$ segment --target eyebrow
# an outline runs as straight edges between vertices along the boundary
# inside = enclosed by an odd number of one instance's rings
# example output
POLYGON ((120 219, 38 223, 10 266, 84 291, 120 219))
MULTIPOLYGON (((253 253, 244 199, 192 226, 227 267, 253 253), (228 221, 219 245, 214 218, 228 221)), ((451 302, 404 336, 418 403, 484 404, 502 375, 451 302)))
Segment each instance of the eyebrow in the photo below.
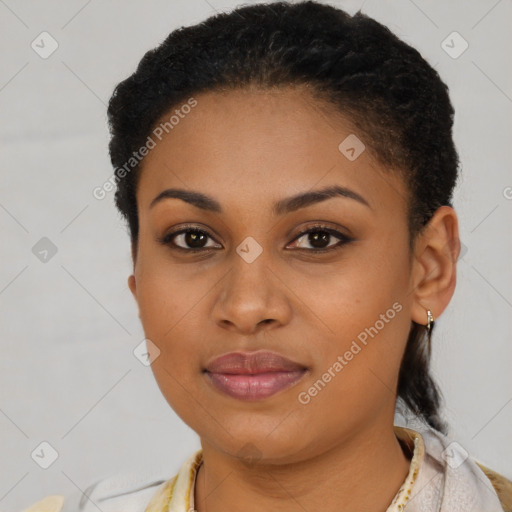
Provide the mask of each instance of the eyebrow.
MULTIPOLYGON (((321 189, 302 193, 277 201, 273 206, 273 214, 277 216, 293 212, 311 205, 336 197, 340 197, 352 199, 372 209, 367 200, 353 190, 341 186, 335 185, 321 189)), ((151 201, 149 209, 153 208, 156 204, 166 199, 176 198, 186 202, 200 209, 217 213, 223 213, 221 204, 215 199, 200 192, 186 190, 182 189, 171 188, 162 191, 151 201)))

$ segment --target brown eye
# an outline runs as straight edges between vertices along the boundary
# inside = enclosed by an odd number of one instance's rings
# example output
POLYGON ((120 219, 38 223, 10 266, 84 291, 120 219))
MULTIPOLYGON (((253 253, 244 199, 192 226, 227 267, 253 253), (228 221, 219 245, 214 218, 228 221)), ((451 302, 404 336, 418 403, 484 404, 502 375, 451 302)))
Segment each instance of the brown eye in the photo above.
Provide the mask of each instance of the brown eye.
POLYGON ((331 234, 325 231, 317 231, 313 232, 308 232, 308 241, 313 247, 318 248, 323 248, 327 247, 332 236, 331 234))
POLYGON ((183 242, 190 248, 203 248, 207 241, 208 236, 205 232, 197 231, 190 230, 177 236, 183 236, 183 242))
POLYGON ((320 227, 315 227, 301 233, 295 240, 296 243, 301 241, 306 244, 310 244, 312 248, 304 247, 298 247, 299 249, 303 249, 312 252, 323 252, 339 248, 352 240, 352 239, 337 231, 327 227, 319 226, 320 227), (335 239, 339 239, 337 243, 335 239))
POLYGON ((158 241, 164 245, 169 245, 173 248, 189 252, 193 252, 211 249, 213 247, 207 245, 208 239, 213 239, 206 231, 195 228, 186 228, 175 232, 169 233, 158 241))

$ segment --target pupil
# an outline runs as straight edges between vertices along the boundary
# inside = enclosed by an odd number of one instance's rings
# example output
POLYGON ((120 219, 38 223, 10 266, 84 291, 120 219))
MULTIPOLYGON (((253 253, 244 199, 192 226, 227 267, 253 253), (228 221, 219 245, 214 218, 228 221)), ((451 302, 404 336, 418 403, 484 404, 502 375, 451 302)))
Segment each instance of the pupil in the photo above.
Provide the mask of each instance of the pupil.
POLYGON ((319 248, 323 248, 328 245, 329 239, 330 234, 328 232, 324 231, 316 231, 318 232, 310 233, 309 236, 309 241, 313 247, 319 248))
POLYGON ((186 233, 185 238, 185 242, 191 247, 202 247, 201 242, 205 242, 205 234, 198 231, 190 231, 186 233))

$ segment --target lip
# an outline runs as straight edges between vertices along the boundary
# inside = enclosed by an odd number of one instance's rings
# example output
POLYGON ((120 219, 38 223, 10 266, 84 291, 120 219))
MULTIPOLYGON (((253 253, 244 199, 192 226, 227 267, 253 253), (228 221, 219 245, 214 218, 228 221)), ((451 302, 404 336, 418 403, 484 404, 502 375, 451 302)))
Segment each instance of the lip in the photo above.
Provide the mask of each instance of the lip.
POLYGON ((206 371, 213 373, 235 374, 242 375, 275 372, 281 372, 303 370, 307 367, 274 352, 268 351, 258 351, 256 352, 234 352, 228 353, 216 358, 207 364, 206 371))
POLYGON ((232 352, 216 358, 207 365, 204 371, 207 378, 217 389, 231 397, 243 400, 257 400, 269 397, 282 390, 290 387, 297 383, 305 374, 309 368, 276 353, 268 351, 248 352, 232 352))

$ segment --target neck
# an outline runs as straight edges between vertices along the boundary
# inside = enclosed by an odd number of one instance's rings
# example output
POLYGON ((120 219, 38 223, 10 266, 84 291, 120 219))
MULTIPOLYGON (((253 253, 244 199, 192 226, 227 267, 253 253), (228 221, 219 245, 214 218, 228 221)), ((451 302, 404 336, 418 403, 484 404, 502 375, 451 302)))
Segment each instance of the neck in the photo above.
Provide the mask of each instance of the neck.
POLYGON ((259 512, 264 509, 281 512, 300 509, 315 510, 320 504, 324 512, 346 512, 356 510, 386 511, 408 474, 410 463, 409 456, 404 453, 391 425, 384 430, 375 426, 362 430, 331 449, 315 457, 292 464, 257 464, 251 467, 241 464, 239 460, 220 452, 202 440, 203 462, 199 468, 196 480, 194 501, 197 512, 224 512, 230 508, 244 508, 244 512, 259 512))

